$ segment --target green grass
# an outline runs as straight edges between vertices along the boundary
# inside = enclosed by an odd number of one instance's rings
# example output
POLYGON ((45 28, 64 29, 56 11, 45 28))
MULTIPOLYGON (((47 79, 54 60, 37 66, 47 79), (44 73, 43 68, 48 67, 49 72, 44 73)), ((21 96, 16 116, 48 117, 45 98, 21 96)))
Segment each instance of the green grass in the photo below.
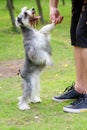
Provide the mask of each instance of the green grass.
MULTIPOLYGON (((67 5, 63 6, 61 0, 59 6, 61 14, 64 16, 64 20, 63 20, 62 24, 56 26, 52 33, 51 34, 51 43, 53 54, 54 66, 50 68, 46 68, 42 74, 41 77, 41 93, 42 103, 38 104, 30 104, 31 108, 31 110, 27 111, 20 111, 17 106, 18 100, 16 98, 22 94, 21 85, 21 78, 16 76, 15 77, 5 78, 0 78, 0 130, 53 130, 87 130, 87 113, 78 114, 64 113, 62 109, 63 107, 64 106, 70 103, 70 101, 62 103, 58 103, 54 102, 51 100, 52 96, 59 94, 69 85, 74 81, 75 81, 75 72, 74 63, 73 50, 70 44, 70 37, 69 33, 70 21, 70 15, 71 10, 70 9, 71 7, 70 0, 66 0, 66 4, 67 5)), ((0 61, 5 61, 17 59, 23 59, 24 57, 24 52, 22 42, 22 35, 17 33, 13 31, 8 11, 5 7, 6 3, 6 0, 1 0, 0 3, 0 61), (3 15, 3 10, 4 12, 5 15, 3 15)), ((24 6, 32 7, 32 6, 36 7, 35 1, 33 0, 14 0, 15 9, 14 12, 16 17, 20 11, 20 9, 24 6)), ((44 24, 50 23, 49 16, 48 4, 48 0, 46 0, 45 3, 41 1, 43 8, 44 12, 44 16, 46 23, 44 24)), ((37 28, 39 28, 43 25, 41 25, 37 28)))

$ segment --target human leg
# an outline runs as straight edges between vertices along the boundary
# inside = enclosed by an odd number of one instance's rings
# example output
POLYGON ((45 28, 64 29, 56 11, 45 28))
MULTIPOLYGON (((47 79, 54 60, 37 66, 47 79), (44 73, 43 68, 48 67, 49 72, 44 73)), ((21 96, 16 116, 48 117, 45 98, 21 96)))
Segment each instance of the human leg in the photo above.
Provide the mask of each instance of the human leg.
POLYGON ((87 95, 87 48, 83 48, 82 53, 84 64, 83 68, 84 74, 84 91, 87 95))
MULTIPOLYGON (((80 15, 82 8, 83 0, 80 0, 78 4, 78 0, 72 0, 72 11, 71 26, 70 31, 71 37, 71 41, 72 45, 76 46, 76 30, 80 15)), ((60 101, 64 101, 68 99, 71 99, 78 98, 80 95, 81 94, 76 91, 77 89, 77 87, 75 91, 74 85, 75 84, 71 85, 71 87, 69 87, 69 89, 61 95, 57 96, 54 96, 52 99, 58 102, 60 101)), ((75 46, 74 52, 76 56, 75 61, 76 59, 76 66, 78 66, 80 64, 79 68, 77 67, 76 67, 78 70, 78 76, 80 74, 81 75, 79 71, 81 66, 80 62, 81 63, 82 63, 81 60, 82 56, 81 58, 80 48, 76 47, 75 46)), ((79 85, 80 87, 82 83, 79 83, 79 85)), ((79 81, 80 79, 80 75, 78 79, 79 81)), ((80 89, 79 91, 81 92, 80 89)))
POLYGON ((83 93, 85 89, 84 86, 84 79, 85 69, 84 71, 85 67, 84 69, 84 63, 83 52, 83 48, 75 46, 74 47, 74 52, 75 60, 76 74, 76 81, 75 86, 74 86, 76 91, 80 93, 83 93))
POLYGON ((76 100, 74 102, 67 106, 63 107, 63 110, 66 112, 71 112, 75 113, 86 112, 87 110, 87 35, 86 37, 87 31, 87 27, 86 23, 87 17, 87 1, 85 1, 83 5, 83 7, 80 19, 79 18, 79 23, 77 27, 76 36, 76 46, 79 46, 77 48, 75 47, 74 51, 75 53, 76 69, 76 82, 75 89, 80 92, 83 92, 81 96, 76 100), (78 50, 79 48, 79 52, 78 54, 78 50), (79 54, 80 52, 80 56, 79 54), (78 61, 80 60, 80 62, 78 61), (80 63, 80 65, 78 64, 80 63), (78 59, 79 57, 79 60, 78 59))
POLYGON ((86 74, 85 71, 85 69, 87 65, 87 63, 84 64, 85 59, 83 58, 87 57, 85 53, 84 55, 84 49, 80 47, 76 47, 75 45, 74 50, 75 60, 76 74, 76 83, 74 84, 73 85, 70 89, 71 90, 69 90, 63 94, 59 96, 56 96, 52 98, 53 100, 58 102, 65 101, 71 99, 75 99, 79 97, 79 95, 80 97, 83 92, 84 94, 85 89, 84 82, 84 78, 86 82, 87 82, 85 74, 86 74))
POLYGON ((73 102, 71 104, 64 107, 63 108, 64 111, 67 112, 75 113, 86 112, 87 110, 87 48, 75 47, 74 46, 75 59, 76 63, 75 61, 76 65, 75 63, 76 67, 76 83, 74 87, 77 92, 78 90, 78 92, 82 94, 73 102))

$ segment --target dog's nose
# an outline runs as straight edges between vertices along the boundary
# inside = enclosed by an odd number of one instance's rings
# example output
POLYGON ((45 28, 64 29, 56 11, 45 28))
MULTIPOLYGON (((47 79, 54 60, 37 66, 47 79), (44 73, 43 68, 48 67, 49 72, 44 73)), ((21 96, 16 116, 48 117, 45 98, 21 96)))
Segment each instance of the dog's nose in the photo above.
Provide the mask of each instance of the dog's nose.
POLYGON ((19 23, 21 22, 22 18, 20 17, 18 17, 17 20, 19 23))

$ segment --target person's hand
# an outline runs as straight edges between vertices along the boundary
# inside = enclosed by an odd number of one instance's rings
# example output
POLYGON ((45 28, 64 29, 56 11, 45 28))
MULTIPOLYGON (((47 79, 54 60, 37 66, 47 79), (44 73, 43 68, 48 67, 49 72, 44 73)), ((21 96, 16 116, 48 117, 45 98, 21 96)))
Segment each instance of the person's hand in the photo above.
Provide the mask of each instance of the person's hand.
POLYGON ((62 22, 63 18, 63 16, 61 16, 57 8, 53 7, 51 7, 50 10, 50 19, 52 23, 58 24, 62 22))

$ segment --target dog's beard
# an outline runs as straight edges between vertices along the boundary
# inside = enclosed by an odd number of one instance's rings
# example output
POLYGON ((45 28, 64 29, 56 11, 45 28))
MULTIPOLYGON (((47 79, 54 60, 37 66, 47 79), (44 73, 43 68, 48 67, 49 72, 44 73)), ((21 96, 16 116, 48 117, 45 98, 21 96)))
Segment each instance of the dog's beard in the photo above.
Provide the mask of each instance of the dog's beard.
POLYGON ((34 15, 33 17, 29 18, 29 23, 31 27, 34 27, 38 25, 38 22, 40 18, 40 16, 36 16, 34 15))

